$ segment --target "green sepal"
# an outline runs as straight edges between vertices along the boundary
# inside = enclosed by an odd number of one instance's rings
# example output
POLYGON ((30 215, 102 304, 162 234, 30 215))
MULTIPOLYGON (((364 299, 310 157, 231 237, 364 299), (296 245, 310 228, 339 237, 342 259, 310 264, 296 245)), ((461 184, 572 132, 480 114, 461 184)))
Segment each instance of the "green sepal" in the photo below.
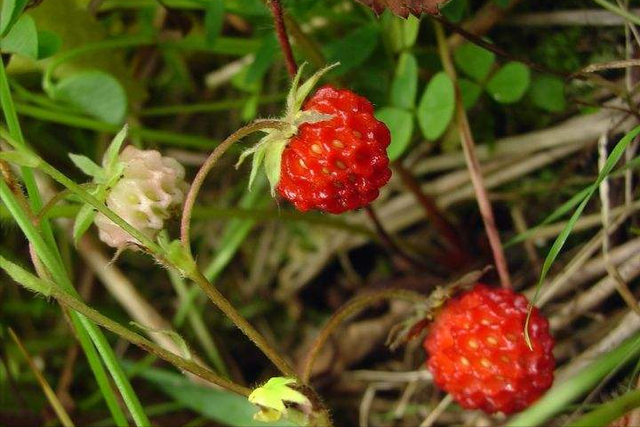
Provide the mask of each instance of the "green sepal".
POLYGON ((96 216, 96 212, 92 205, 88 204, 84 204, 78 213, 75 218, 73 229, 73 239, 75 244, 77 245, 80 239, 89 228, 93 222, 96 216))
POLYGON ((102 163, 102 166, 109 171, 115 169, 119 162, 118 155, 127 135, 128 131, 128 126, 126 123, 123 127, 116 135, 105 152, 102 163))
POLYGON ((162 255, 172 266, 176 268, 183 277, 187 277, 193 274, 197 269, 195 261, 188 251, 179 240, 172 240, 170 239, 166 230, 162 230, 157 237, 157 242, 162 250, 162 255))
POLYGON ((264 162, 264 166, 268 181, 270 182, 271 195, 275 197, 275 188, 280 180, 281 168, 282 154, 289 140, 278 140, 268 146, 268 149, 265 149, 264 162))
POLYGON ((291 378, 277 377, 273 377, 260 387, 256 388, 248 397, 249 402, 259 406, 261 410, 254 415, 254 419, 264 421, 271 422, 278 421, 283 415, 287 416, 287 407, 284 402, 297 404, 303 406, 312 406, 309 398, 299 391, 290 386, 297 382, 291 378))
POLYGON ((72 153, 69 153, 68 155, 76 167, 77 167, 85 174, 93 178, 95 182, 103 182, 105 178, 105 173, 104 169, 97 164, 92 160, 84 155, 80 155, 72 153))

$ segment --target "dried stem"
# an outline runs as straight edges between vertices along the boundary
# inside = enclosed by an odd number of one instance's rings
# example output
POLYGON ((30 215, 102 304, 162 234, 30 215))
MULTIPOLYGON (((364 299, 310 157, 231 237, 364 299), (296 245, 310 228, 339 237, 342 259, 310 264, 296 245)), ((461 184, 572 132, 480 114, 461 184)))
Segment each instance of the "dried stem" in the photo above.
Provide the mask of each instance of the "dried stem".
POLYGON ((298 68, 294 58, 292 48, 287 33, 282 7, 280 0, 269 0, 269 4, 273 17, 277 38, 284 56, 288 72, 291 78, 295 76, 298 68))
POLYGON ((388 299, 400 299, 416 303, 430 303, 429 298, 419 293, 411 291, 399 289, 388 289, 355 297, 339 309, 330 319, 320 332, 314 341, 305 359, 302 371, 301 378, 303 382, 308 383, 311 375, 314 363, 320 351, 333 332, 349 317, 356 313, 373 304, 388 299))
POLYGON ((447 219, 437 205, 434 199, 423 191, 419 182, 407 168, 405 168, 401 161, 396 161, 394 166, 402 182, 413 194, 423 208, 427 217, 433 224, 456 257, 456 263, 459 265, 463 264, 469 259, 469 255, 462 243, 457 232, 453 226, 447 219))
POLYGON ((232 134, 216 147, 206 160, 197 173, 191 185, 184 204, 181 220, 181 241, 185 249, 191 254, 190 241, 189 235, 192 212, 196 199, 207 175, 215 165, 219 159, 234 143, 252 133, 266 129, 278 129, 283 123, 278 120, 261 120, 250 124, 239 129, 232 134))
POLYGON ((491 248, 501 284, 505 288, 511 288, 511 283, 506 260, 495 221, 489 197, 485 187, 478 159, 475 153, 475 145, 464 106, 462 102, 455 69, 452 62, 447 42, 442 27, 438 22, 434 22, 435 30, 441 59, 445 70, 453 82, 456 89, 456 120, 464 154, 468 169, 491 248))
POLYGON ((377 234, 381 242, 390 255, 396 254, 408 265, 422 270, 425 266, 419 261, 404 251, 394 240, 388 233, 381 222, 374 208, 370 205, 366 205, 364 209, 374 226, 377 234))

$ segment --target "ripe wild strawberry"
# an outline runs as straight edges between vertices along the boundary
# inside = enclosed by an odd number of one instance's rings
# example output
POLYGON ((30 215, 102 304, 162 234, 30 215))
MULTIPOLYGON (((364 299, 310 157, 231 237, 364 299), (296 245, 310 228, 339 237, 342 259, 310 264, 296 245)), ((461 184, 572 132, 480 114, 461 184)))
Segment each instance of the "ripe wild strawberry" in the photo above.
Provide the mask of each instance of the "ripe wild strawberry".
POLYGON ((386 125, 375 118, 372 104, 366 99, 346 89, 337 89, 330 86, 322 87, 301 107, 313 86, 331 66, 318 72, 298 88, 300 73, 296 76, 287 101, 287 112, 281 120, 282 128, 266 130, 267 134, 256 146, 246 151, 241 157, 239 163, 249 154, 254 154, 250 183, 255 177, 257 171, 263 164, 272 188, 272 194, 276 191, 301 211, 315 209, 336 214, 363 207, 377 198, 380 188, 387 183, 391 175, 386 149, 390 142, 390 133, 386 125))
POLYGON ((290 140, 283 153, 280 180, 277 186, 278 193, 293 203, 296 208, 301 211, 316 209, 336 214, 365 206, 379 196, 379 188, 387 183, 391 175, 386 149, 390 142, 390 134, 388 128, 373 116, 373 106, 368 100, 348 90, 338 90, 328 85, 319 89, 304 106, 304 110, 316 111, 333 116, 329 120, 301 125, 297 134, 290 140))
POLYGON ((555 361, 552 353, 554 341, 549 331, 548 321, 534 307, 529 324, 529 333, 533 349, 528 348, 524 335, 524 327, 528 311, 528 302, 525 297, 510 290, 490 288, 478 283, 472 290, 448 301, 432 325, 423 345, 430 356, 427 363, 436 385, 448 392, 463 407, 469 409, 480 409, 488 413, 501 412, 507 414, 523 410, 534 402, 552 385, 555 361))

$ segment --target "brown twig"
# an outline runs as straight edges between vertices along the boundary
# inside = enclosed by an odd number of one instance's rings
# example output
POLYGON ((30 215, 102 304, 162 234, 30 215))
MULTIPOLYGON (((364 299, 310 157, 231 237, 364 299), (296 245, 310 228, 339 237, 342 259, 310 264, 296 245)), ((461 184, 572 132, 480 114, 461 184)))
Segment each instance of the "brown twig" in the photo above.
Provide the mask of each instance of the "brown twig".
POLYGON ((285 21, 283 16, 283 12, 280 0, 269 0, 269 4, 273 17, 277 38, 282 50, 289 75, 293 77, 296 75, 298 67, 294 58, 292 48, 287 33, 285 21))
POLYGON ((479 161, 475 153, 475 145, 457 81, 456 72, 452 62, 447 42, 442 27, 438 22, 434 22, 434 26, 443 67, 453 82, 456 89, 456 120, 466 162, 487 235, 493 254, 494 260, 501 284, 505 288, 511 288, 511 283, 506 260, 495 221, 488 193, 485 187, 479 161))
POLYGON ((457 265, 463 264, 468 260, 469 255, 463 245, 457 232, 438 207, 434 199, 423 191, 418 180, 413 175, 400 161, 395 161, 394 167, 403 183, 415 197, 423 208, 427 217, 434 225, 455 256, 457 265))
POLYGON ((384 247, 386 248, 390 255, 395 254, 408 265, 420 269, 424 269, 424 264, 404 251, 387 232, 374 209, 371 205, 366 205, 364 209, 374 226, 376 233, 384 247))

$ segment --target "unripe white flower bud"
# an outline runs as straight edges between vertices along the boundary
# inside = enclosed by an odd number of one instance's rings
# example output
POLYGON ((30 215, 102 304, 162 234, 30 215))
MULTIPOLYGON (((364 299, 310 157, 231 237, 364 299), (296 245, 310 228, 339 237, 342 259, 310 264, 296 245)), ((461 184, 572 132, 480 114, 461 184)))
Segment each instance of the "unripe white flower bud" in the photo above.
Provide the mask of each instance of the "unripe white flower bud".
MULTIPOLYGON (((184 180, 185 172, 183 167, 173 158, 161 156, 160 152, 153 150, 140 150, 132 146, 127 146, 122 152, 119 157, 124 164, 124 174, 107 195, 106 202, 108 207, 134 227, 150 238, 154 238, 164 226, 164 221, 171 216, 172 212, 184 201, 187 185, 184 180)), ((102 214, 98 213, 95 219, 95 223, 99 230, 99 236, 101 240, 110 246, 118 248, 129 243, 136 243, 135 239, 102 214)))

